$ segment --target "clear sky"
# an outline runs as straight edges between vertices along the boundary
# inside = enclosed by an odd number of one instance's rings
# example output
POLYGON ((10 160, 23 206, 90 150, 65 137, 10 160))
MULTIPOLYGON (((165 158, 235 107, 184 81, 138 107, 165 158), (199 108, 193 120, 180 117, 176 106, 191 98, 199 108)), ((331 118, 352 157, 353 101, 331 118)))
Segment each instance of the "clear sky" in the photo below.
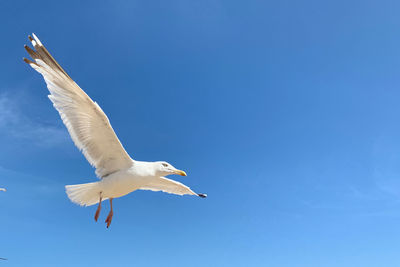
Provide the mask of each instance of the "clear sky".
POLYGON ((0 67, 0 185, 9 191, 0 193, 0 256, 9 259, 0 266, 240 266, 307 267, 400 266, 400 1, 339 0, 271 1, 198 0, 142 1, 21 1, 1 0, 0 5, 1 62, 0 67), (189 173, 187 177, 170 177, 185 183, 196 191, 209 194, 207 199, 145 191, 136 192, 114 201, 114 218, 110 229, 105 229, 108 202, 104 207, 98 224, 93 218, 96 207, 82 208, 70 202, 64 191, 64 185, 96 181, 94 171, 73 144, 49 100, 43 79, 21 60, 26 53, 23 47, 30 32, 35 32, 59 62, 75 80, 106 112, 118 136, 131 156, 138 160, 165 160, 189 173))

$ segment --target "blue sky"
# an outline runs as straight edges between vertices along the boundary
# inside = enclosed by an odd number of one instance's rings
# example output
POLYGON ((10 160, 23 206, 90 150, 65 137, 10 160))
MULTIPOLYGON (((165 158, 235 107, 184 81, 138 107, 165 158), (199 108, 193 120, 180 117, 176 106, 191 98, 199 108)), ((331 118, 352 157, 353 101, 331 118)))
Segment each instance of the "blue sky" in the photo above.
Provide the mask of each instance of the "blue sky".
POLYGON ((9 190, 0 194, 0 257, 9 258, 0 265, 8 266, 308 266, 400 266, 400 226, 400 22, 398 1, 208 1, 25 1, 2 0, 0 6, 2 64, 0 69, 0 186, 9 190), (114 200, 115 213, 111 229, 105 229, 106 206, 97 224, 92 220, 96 207, 82 208, 71 203, 64 192, 64 185, 96 181, 94 171, 75 147, 47 97, 44 80, 22 62, 27 35, 34 31, 59 62, 75 80, 105 111, 122 143, 133 158, 140 160, 165 160, 189 173, 187 177, 172 177, 207 195, 207 199, 142 191, 114 200))

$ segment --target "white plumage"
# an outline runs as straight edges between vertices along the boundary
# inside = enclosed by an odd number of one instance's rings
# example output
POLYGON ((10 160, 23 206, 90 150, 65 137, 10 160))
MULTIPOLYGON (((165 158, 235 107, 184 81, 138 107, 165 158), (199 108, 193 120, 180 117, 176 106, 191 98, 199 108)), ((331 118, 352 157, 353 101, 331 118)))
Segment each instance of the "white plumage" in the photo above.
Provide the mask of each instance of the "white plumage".
MULTIPOLYGON (((29 37, 35 50, 25 46, 33 61, 24 58, 23 60, 43 76, 50 94, 49 98, 60 115, 63 122, 66 126, 73 141, 82 152, 91 165, 96 168, 96 174, 101 180, 97 182, 66 186, 66 192, 71 201, 80 205, 87 206, 93 205, 103 200, 116 198, 127 194, 138 189, 146 190, 159 191, 180 195, 188 194, 205 197, 205 194, 197 194, 181 183, 162 177, 171 174, 177 174, 187 176, 185 172, 178 170, 168 163, 164 162, 145 162, 133 160, 127 153, 117 137, 106 115, 97 103, 92 100, 67 74, 50 54, 37 37, 33 33, 33 38, 29 37)), ((107 218, 107 225, 111 224, 111 219, 107 218)), ((100 208, 100 204, 97 213, 97 217, 100 208)), ((112 208, 110 213, 112 218, 112 208)))

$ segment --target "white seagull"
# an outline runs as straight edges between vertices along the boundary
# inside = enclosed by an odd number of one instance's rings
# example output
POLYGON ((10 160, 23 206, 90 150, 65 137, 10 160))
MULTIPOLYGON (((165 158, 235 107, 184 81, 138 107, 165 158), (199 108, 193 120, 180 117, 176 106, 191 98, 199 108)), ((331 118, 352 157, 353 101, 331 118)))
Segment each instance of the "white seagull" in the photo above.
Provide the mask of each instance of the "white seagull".
POLYGON ((107 117, 98 104, 91 99, 71 78, 56 61, 42 44, 34 33, 32 37, 28 36, 35 50, 25 45, 25 48, 33 60, 22 59, 43 76, 50 94, 49 98, 60 115, 63 122, 67 128, 71 137, 75 144, 82 152, 90 164, 96 168, 95 172, 100 181, 89 183, 65 186, 67 195, 71 201, 82 206, 89 206, 99 203, 94 217, 97 222, 100 213, 102 200, 110 199, 110 211, 105 222, 109 228, 113 215, 112 199, 121 197, 139 189, 143 190, 160 191, 180 195, 193 195, 205 198, 207 194, 197 194, 184 184, 163 177, 172 174, 186 176, 185 172, 177 169, 169 163, 163 161, 153 162, 148 162, 133 160, 127 153, 117 137, 107 117))

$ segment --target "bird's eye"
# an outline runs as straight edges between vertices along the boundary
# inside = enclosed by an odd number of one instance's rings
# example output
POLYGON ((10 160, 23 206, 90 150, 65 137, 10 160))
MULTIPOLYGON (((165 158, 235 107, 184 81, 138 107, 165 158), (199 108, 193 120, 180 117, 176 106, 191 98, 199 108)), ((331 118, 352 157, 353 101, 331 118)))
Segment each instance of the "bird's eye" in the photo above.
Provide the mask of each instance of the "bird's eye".
POLYGON ((163 163, 161 164, 165 167, 168 167, 168 164, 167 163, 163 163))

